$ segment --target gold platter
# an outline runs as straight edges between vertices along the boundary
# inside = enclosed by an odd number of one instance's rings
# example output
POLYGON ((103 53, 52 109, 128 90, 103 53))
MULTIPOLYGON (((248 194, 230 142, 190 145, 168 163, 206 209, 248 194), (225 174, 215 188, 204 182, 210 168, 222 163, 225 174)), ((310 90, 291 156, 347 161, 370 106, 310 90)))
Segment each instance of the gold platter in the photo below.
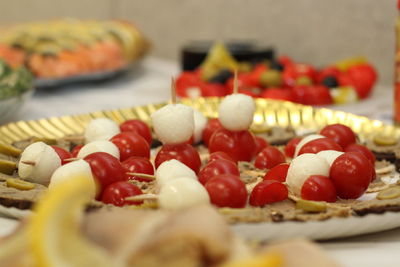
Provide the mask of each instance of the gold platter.
MULTIPOLYGON (((254 125, 280 126, 284 127, 291 126, 296 129, 313 130, 318 129, 328 124, 335 123, 341 123, 349 126, 357 133, 361 139, 368 139, 377 133, 398 138, 400 137, 400 128, 385 124, 380 121, 368 119, 368 118, 340 111, 336 111, 324 108, 315 108, 310 106, 306 106, 289 102, 263 99, 256 99, 257 107, 254 118, 254 125)), ((32 136, 55 139, 60 138, 67 135, 83 133, 85 126, 91 119, 101 117, 107 117, 120 123, 128 119, 140 119, 146 122, 150 123, 150 114, 167 103, 160 103, 136 107, 94 112, 87 114, 64 116, 36 120, 24 121, 19 121, 0 126, 0 141, 10 143, 26 139, 32 136)), ((200 98, 195 100, 187 99, 183 99, 182 103, 192 106, 203 112, 207 117, 216 117, 218 108, 221 98, 200 98)))

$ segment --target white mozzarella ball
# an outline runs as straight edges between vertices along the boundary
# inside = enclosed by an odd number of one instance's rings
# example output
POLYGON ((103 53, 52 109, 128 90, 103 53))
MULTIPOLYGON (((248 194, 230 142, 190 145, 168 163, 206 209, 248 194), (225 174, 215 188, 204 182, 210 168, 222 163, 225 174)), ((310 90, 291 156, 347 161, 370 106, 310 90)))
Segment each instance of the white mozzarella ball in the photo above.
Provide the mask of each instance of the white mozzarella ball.
POLYGON ((343 152, 332 150, 325 150, 317 153, 317 155, 322 157, 325 158, 329 165, 332 166, 333 162, 337 159, 336 158, 343 154, 345 153, 343 152))
POLYGON ((118 147, 113 143, 109 141, 101 140, 97 140, 99 141, 94 141, 87 144, 82 147, 79 152, 77 156, 78 158, 82 159, 88 155, 97 152, 104 152, 109 154, 117 158, 118 160, 120 157, 120 153, 118 147))
POLYGON ((120 129, 117 123, 110 119, 106 118, 96 118, 98 119, 93 119, 86 127, 84 135, 85 139, 86 144, 87 143, 100 140, 108 140, 110 139, 117 134, 120 133, 120 129))
POLYGON ((175 179, 169 182, 162 187, 159 193, 158 202, 161 208, 166 209, 175 210, 190 207, 192 206, 210 203, 210 199, 208 193, 204 187, 197 181, 189 178, 183 177, 184 178, 175 179))
POLYGON ((292 192, 297 195, 300 195, 302 186, 303 186, 304 182, 308 179, 310 175, 320 175, 329 176, 330 167, 328 163, 324 158, 317 155, 318 154, 305 153, 293 159, 289 167, 286 180, 287 183, 292 192))
POLYGON ((157 169, 155 174, 157 183, 161 187, 172 180, 184 177, 190 179, 197 180, 197 177, 195 172, 190 168, 184 164, 177 160, 173 159, 172 160, 166 161, 159 165, 157 169))
POLYGON ((317 139, 324 138, 326 137, 318 134, 312 134, 305 137, 300 141, 296 147, 294 157, 296 157, 300 151, 303 146, 309 142, 317 139))
POLYGON ((194 142, 197 143, 201 141, 202 139, 202 135, 203 131, 205 128, 208 120, 207 119, 202 113, 197 110, 194 109, 194 142))
POLYGON ((194 121, 193 108, 185 105, 179 104, 170 104, 163 107, 155 112, 151 115, 153 126, 155 133, 160 141, 165 144, 178 144, 183 143, 189 140, 193 134, 194 130, 194 121))
POLYGON ((223 127, 231 131, 238 131, 247 130, 253 122, 253 118, 255 110, 255 104, 253 98, 247 95, 241 94, 232 94, 225 97, 220 104, 219 109, 219 119, 223 127))
POLYGON ((18 173, 21 178, 33 181, 34 182, 45 185, 49 185, 48 184, 53 173, 57 168, 61 166, 61 159, 52 147, 42 142, 36 142, 26 147, 21 156, 20 161, 18 165, 18 173), (22 163, 25 162, 30 162, 34 163, 33 165, 22 163))
POLYGON ((85 178, 90 179, 93 185, 93 189, 92 196, 95 197, 96 193, 96 187, 95 182, 89 163, 83 160, 78 160, 66 164, 58 168, 53 174, 50 181, 49 188, 50 190, 56 185, 72 178, 73 177, 80 176, 85 178))

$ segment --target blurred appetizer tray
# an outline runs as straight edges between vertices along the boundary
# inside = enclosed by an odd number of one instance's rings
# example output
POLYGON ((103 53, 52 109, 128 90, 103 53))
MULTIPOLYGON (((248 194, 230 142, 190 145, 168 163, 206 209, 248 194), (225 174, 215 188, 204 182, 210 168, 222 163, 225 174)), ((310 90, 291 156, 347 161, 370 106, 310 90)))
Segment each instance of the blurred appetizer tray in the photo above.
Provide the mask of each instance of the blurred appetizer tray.
POLYGON ((90 83, 99 82, 115 78, 135 68, 139 62, 137 62, 112 70, 102 71, 87 73, 60 78, 36 78, 34 82, 35 88, 40 90, 42 89, 46 89, 79 83, 90 83))
MULTIPOLYGON (((245 238, 253 238, 266 240, 304 236, 314 239, 326 239, 344 237, 381 231, 400 227, 400 212, 391 212, 387 211, 382 214, 370 214, 362 216, 352 216, 344 218, 332 218, 320 221, 313 221, 299 222, 293 221, 279 222, 236 223, 231 226, 236 233, 245 238)), ((266 125, 271 126, 292 127, 299 133, 305 133, 312 132, 328 124, 341 123, 350 126, 358 135, 361 140, 371 139, 377 133, 400 138, 400 129, 376 120, 371 120, 367 118, 349 113, 322 108, 315 108, 289 102, 261 99, 256 100, 257 107, 254 118, 255 127, 266 125)), ((167 103, 160 103, 128 108, 94 112, 87 114, 74 115, 27 121, 19 121, 0 126, 0 141, 10 143, 23 140, 33 136, 44 138, 56 139, 69 135, 82 133, 87 123, 93 118, 108 117, 120 123, 128 119, 136 118, 149 123, 151 113, 167 103)), ((195 107, 209 117, 217 117, 217 109, 221 99, 217 98, 200 98, 195 100, 187 99, 182 99, 182 103, 195 107)), ((373 192, 370 197, 374 198, 373 192)), ((395 211, 399 209, 391 209, 395 211)))

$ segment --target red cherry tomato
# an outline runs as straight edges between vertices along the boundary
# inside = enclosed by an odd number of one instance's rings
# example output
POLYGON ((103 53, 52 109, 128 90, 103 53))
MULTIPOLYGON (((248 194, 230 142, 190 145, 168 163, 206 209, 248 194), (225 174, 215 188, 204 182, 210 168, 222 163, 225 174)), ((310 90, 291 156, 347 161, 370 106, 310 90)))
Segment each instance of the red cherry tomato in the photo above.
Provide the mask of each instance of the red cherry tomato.
POLYGON ((317 82, 320 83, 322 83, 325 78, 329 76, 334 77, 335 77, 337 80, 340 74, 340 70, 336 67, 334 66, 330 66, 325 68, 324 68, 318 72, 317 78, 317 82))
POLYGON ((289 65, 293 64, 293 60, 287 56, 286 55, 282 55, 278 57, 278 62, 286 67, 288 65, 289 65))
POLYGON ((252 87, 254 88, 250 88, 240 89, 239 88, 238 93, 248 95, 254 98, 259 97, 261 90, 261 89, 257 87, 252 87))
POLYGON ((350 85, 352 85, 355 89, 356 90, 358 95, 361 99, 365 98, 369 96, 372 90, 372 88, 377 79, 377 75, 376 71, 372 65, 365 63, 366 64, 362 64, 350 67, 347 72, 350 80, 350 85))
POLYGON ((256 153, 256 142, 253 134, 246 130, 233 132, 223 128, 221 128, 214 132, 210 140, 209 145, 209 152, 211 153, 219 151, 223 151, 237 161, 251 161, 256 153))
POLYGON ((237 164, 237 161, 236 161, 226 153, 221 151, 219 151, 211 153, 209 158, 208 162, 211 162, 218 159, 223 159, 231 161, 236 164, 237 164))
POLYGON ((152 142, 152 136, 151 131, 148 125, 144 122, 140 120, 132 119, 133 120, 128 120, 120 124, 120 128, 121 132, 135 132, 141 136, 147 141, 150 146, 152 142))
POLYGON ((285 147, 284 151, 286 156, 292 158, 294 157, 295 150, 297 146, 302 139, 301 137, 295 137, 290 140, 285 147))
POLYGON ((167 144, 162 146, 161 150, 157 154, 155 160, 155 166, 157 169, 159 165, 165 161, 172 160, 170 159, 175 159, 181 162, 193 170, 196 174, 200 171, 201 163, 200 157, 196 149, 192 145, 185 143, 182 144, 172 145, 167 144))
POLYGON ((315 154, 321 151, 328 150, 330 150, 343 151, 342 147, 333 140, 329 138, 320 138, 311 141, 305 144, 300 150, 298 154, 299 155, 306 153, 311 153, 315 154))
POLYGON ((306 86, 302 85, 304 86, 295 86, 292 90, 294 96, 295 102, 308 105, 328 105, 333 103, 333 100, 328 88, 324 86, 320 85, 306 86))
POLYGON ((142 194, 142 192, 140 188, 128 182, 122 181, 118 182, 113 183, 106 187, 102 195, 101 201, 104 203, 108 204, 112 204, 116 206, 134 205, 138 205, 143 203, 143 201, 137 201, 137 202, 125 200, 125 198, 142 194))
POLYGON ((261 86, 260 81, 261 80, 260 78, 263 73, 268 70, 268 67, 265 65, 267 64, 259 63, 255 65, 253 69, 249 74, 250 80, 251 80, 251 84, 256 85, 254 86, 259 87, 261 86))
POLYGON ((373 171, 373 167, 367 158, 360 153, 356 152, 346 152, 337 158, 333 163, 330 169, 330 177, 336 189, 338 196, 344 199, 355 199, 361 196, 367 189, 372 179, 373 171))
POLYGON ((206 183, 205 187, 210 197, 211 203, 219 207, 242 208, 246 205, 247 197, 247 192, 245 184, 241 181, 239 177, 231 174, 224 174, 215 176, 206 183))
POLYGON ((293 94, 292 90, 288 89, 278 88, 268 88, 270 89, 266 89, 260 96, 260 97, 268 99, 284 100, 287 101, 295 102, 295 98, 293 94))
POLYGON ((260 153, 265 147, 269 146, 269 144, 264 138, 259 136, 255 136, 256 146, 256 154, 260 153))
POLYGON ((77 145, 72 149, 71 154, 73 158, 77 158, 77 156, 79 152, 84 145, 77 145))
POLYGON ((61 165, 63 165, 70 162, 71 161, 66 161, 64 160, 69 159, 73 157, 71 153, 64 149, 57 146, 52 146, 52 147, 58 155, 60 157, 61 161, 61 165))
MULTIPOLYGON (((125 160, 121 163, 127 174, 128 173, 138 173, 145 174, 154 175, 154 168, 152 164, 149 159, 142 157, 138 157, 134 156, 125 160)), ((148 182, 152 180, 130 175, 128 175, 128 179, 131 180, 136 180, 144 182, 148 182)))
POLYGON ((203 184, 204 185, 212 178, 217 175, 224 174, 230 174, 238 176, 240 176, 240 174, 239 170, 237 166, 234 162, 228 160, 222 159, 217 159, 219 160, 214 160, 210 162, 199 172, 198 177, 199 182, 203 184))
POLYGON ((297 64, 292 64, 286 65, 284 70, 282 74, 282 78, 283 78, 285 84, 291 87, 295 85, 297 78, 301 77, 302 76, 306 76, 312 80, 313 82, 316 78, 316 71, 313 66, 307 64, 295 63, 297 64))
POLYGON ((336 190, 334 185, 331 180, 327 177, 322 175, 311 175, 304 183, 301 189, 301 197, 306 200, 321 201, 331 202, 335 202, 337 198, 336 190))
POLYGON ((324 127, 320 132, 320 134, 335 141, 337 143, 343 148, 346 148, 347 146, 356 142, 356 136, 352 129, 347 126, 340 124, 332 124, 324 127))
POLYGON ((123 161, 130 157, 135 156, 150 158, 150 147, 147 141, 143 137, 138 134, 134 132, 121 132, 110 139, 111 142, 115 144, 118 148, 120 152, 120 160, 123 161))
MULTIPOLYGON (((259 83, 259 81, 255 81, 251 76, 250 74, 246 73, 239 73, 237 79, 238 84, 238 88, 239 90, 249 88, 258 87, 259 83)), ((233 92, 234 78, 235 77, 230 77, 232 78, 229 78, 226 84, 228 91, 229 94, 233 92)))
POLYGON ((202 139, 206 146, 208 146, 209 142, 210 139, 213 133, 217 130, 223 128, 223 127, 218 118, 211 118, 213 119, 209 119, 203 131, 202 135, 202 139))
POLYGON ((375 165, 376 158, 374 154, 365 146, 358 144, 351 144, 347 146, 346 146, 344 151, 347 152, 358 152, 362 154, 370 161, 373 166, 375 165))
POLYGON ((111 184, 115 182, 122 181, 127 181, 127 176, 125 170, 122 166, 120 162, 113 156, 107 153, 103 152, 97 152, 90 154, 83 159, 88 162, 91 168, 93 176, 98 182, 100 186, 100 193, 106 187, 111 184))
POLYGON ((272 146, 269 146, 265 148, 256 156, 255 162, 254 164, 256 168, 263 169, 270 169, 279 164, 284 163, 285 163, 285 157, 281 151, 276 148, 272 146))
POLYGON ((272 180, 264 180, 257 184, 252 191, 250 197, 249 201, 250 205, 255 206, 264 206, 264 205, 282 201, 288 199, 288 190, 286 186, 280 182, 272 180))
POLYGON ((275 166, 268 171, 267 172, 265 175, 263 179, 266 180, 273 180, 281 182, 285 182, 286 180, 288 169, 290 165, 287 163, 282 163, 275 166))
POLYGON ((176 92, 178 96, 183 97, 189 97, 188 91, 191 87, 191 89, 195 88, 199 91, 199 95, 201 95, 201 91, 200 87, 203 83, 198 73, 194 72, 185 71, 180 74, 176 81, 176 92))
POLYGON ((224 84, 214 83, 204 83, 199 87, 201 88, 202 96, 209 97, 213 97, 213 96, 217 97, 221 97, 225 96, 229 94, 228 89, 224 84))

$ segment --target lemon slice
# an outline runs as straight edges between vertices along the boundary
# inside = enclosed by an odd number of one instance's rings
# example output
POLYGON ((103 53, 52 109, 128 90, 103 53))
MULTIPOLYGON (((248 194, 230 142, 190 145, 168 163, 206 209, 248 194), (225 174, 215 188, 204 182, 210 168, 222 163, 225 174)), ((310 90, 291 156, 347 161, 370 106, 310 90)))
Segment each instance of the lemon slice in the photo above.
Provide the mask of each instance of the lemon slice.
POLYGON ((88 240, 84 239, 80 233, 80 221, 85 204, 90 200, 93 184, 89 178, 82 175, 76 175, 65 181, 54 186, 41 200, 36 207, 36 214, 33 215, 27 229, 32 255, 35 263, 39 266, 73 266, 77 267, 92 266, 114 266, 107 256, 106 252, 93 244, 90 244, 88 240))

